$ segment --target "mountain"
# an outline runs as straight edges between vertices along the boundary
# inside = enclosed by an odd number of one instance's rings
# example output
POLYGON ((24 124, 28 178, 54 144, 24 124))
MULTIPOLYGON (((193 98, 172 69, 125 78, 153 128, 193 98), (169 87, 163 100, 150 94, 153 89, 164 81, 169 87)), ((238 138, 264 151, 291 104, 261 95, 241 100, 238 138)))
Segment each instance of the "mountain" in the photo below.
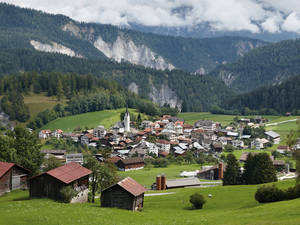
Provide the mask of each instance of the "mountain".
MULTIPOLYGON (((205 111, 210 110, 212 106, 217 105, 231 97, 233 93, 221 80, 207 76, 194 75, 178 70, 166 71, 152 69, 134 65, 127 63, 119 63, 111 61, 95 60, 84 58, 70 57, 62 54, 52 53, 46 53, 28 49, 0 49, 0 75, 22 73, 27 71, 67 73, 92 74, 108 80, 114 80, 130 91, 144 98, 148 98, 161 106, 168 105, 172 107, 176 107, 183 111, 205 111)), ((2 93, 8 88, 13 87, 12 80, 8 79, 9 82, 0 82, 0 89, 2 93)))
POLYGON ((154 26, 146 26, 139 24, 131 23, 130 26, 131 29, 143 32, 148 32, 163 35, 179 36, 183 37, 194 38, 201 38, 199 39, 208 38, 213 38, 226 36, 237 37, 245 37, 262 40, 268 42, 278 42, 283 40, 296 39, 300 37, 299 33, 293 32, 282 31, 274 33, 264 31, 256 32, 254 33, 246 30, 238 31, 231 31, 223 30, 217 31, 210 26, 209 24, 205 23, 198 24, 191 27, 176 27, 154 26))
POLYGON ((272 44, 255 49, 250 52, 236 62, 218 67, 211 73, 211 75, 222 79, 228 87, 237 92, 243 93, 248 92, 260 87, 279 84, 283 81, 293 76, 300 74, 300 40, 290 40, 288 41, 283 41, 278 43, 272 44))
POLYGON ((198 39, 166 36, 140 32, 128 29, 119 28, 115 26, 90 23, 80 23, 62 15, 53 15, 30 9, 21 8, 0 2, 0 48, 5 49, 35 49, 39 51, 50 52, 55 52, 79 58, 98 59, 105 60, 110 59, 120 62, 126 61, 130 63, 163 70, 181 69, 190 72, 207 73, 220 64, 231 62, 236 60, 252 49, 268 43, 262 41, 248 38, 238 37, 221 37, 210 39, 198 39))
POLYGON ((275 112, 283 114, 287 112, 292 112, 299 115, 300 109, 300 74, 287 80, 283 82, 279 85, 266 87, 261 88, 249 93, 240 95, 235 97, 223 104, 224 108, 231 110, 237 110, 246 114, 252 113, 250 111, 256 110, 261 111, 268 108, 268 111, 273 113, 275 112))

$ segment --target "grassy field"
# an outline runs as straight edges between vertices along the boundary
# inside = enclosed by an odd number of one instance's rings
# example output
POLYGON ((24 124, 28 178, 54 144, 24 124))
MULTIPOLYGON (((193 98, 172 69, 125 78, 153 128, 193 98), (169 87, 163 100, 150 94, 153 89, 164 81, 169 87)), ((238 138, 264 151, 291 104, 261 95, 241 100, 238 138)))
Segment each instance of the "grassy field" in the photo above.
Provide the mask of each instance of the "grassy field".
MULTIPOLYGON (((36 199, 28 200, 28 191, 16 191, 0 198, 0 225, 84 225, 109 225, 114 224, 127 225, 131 224, 148 225, 160 224, 161 225, 193 225, 197 224, 212 225, 251 225, 293 225, 300 224, 300 199, 266 204, 260 204, 254 200, 254 194, 258 186, 256 185, 250 185, 248 186, 222 186, 207 188, 195 188, 173 189, 165 192, 175 192, 174 194, 159 196, 145 196, 144 209, 142 212, 133 212, 126 210, 111 208, 101 208, 98 199, 96 203, 72 204, 59 203, 51 200, 43 199, 36 199), (189 196, 196 192, 205 195, 212 194, 212 198, 206 198, 207 202, 202 210, 192 210, 189 201, 189 196)), ((278 186, 286 188, 293 185, 294 181, 278 182, 278 186)))
POLYGON ((167 178, 168 179, 180 178, 179 174, 183 171, 189 171, 200 170, 201 168, 199 164, 183 165, 176 165, 172 164, 165 168, 153 168, 149 169, 145 168, 141 170, 129 171, 123 172, 119 172, 120 177, 125 177, 129 176, 144 185, 148 188, 150 188, 151 184, 155 182, 156 176, 160 174, 164 174, 167 178))
POLYGON ((38 94, 24 95, 24 102, 29 108, 31 118, 37 115, 38 113, 43 111, 47 109, 52 109, 55 105, 59 103, 61 104, 65 104, 65 101, 63 101, 57 102, 56 98, 54 97, 50 97, 46 96, 46 93, 40 93, 42 94, 38 94))
MULTIPOLYGON (((269 150, 258 150, 248 149, 245 149, 241 150, 236 150, 231 153, 234 154, 237 159, 238 159, 238 161, 241 156, 243 152, 247 152, 260 153, 266 153, 270 155, 271 155, 271 151, 269 150)), ((228 152, 224 152, 221 154, 224 154, 226 156, 230 153, 228 152)))
MULTIPOLYGON (((102 111, 92 112, 81 114, 59 118, 53 121, 52 121, 41 128, 42 129, 51 129, 49 130, 61 129, 66 132, 70 132, 74 130, 74 128, 78 127, 79 126, 82 128, 88 127, 89 128, 94 128, 98 126, 98 125, 102 125, 106 128, 108 128, 118 121, 120 121, 120 113, 125 111, 125 107, 121 109, 113 110, 106 110, 102 111)), ((130 114, 131 113, 138 114, 135 109, 129 109, 130 114)))

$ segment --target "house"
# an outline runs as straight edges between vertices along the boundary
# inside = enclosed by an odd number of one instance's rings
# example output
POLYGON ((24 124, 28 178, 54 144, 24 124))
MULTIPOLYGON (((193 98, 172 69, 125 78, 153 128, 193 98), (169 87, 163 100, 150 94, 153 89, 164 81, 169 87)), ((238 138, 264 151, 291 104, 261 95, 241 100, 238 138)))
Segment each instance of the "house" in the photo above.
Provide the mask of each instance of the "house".
POLYGON ((216 142, 211 145, 213 151, 218 152, 222 152, 223 151, 223 147, 221 142, 216 142))
POLYGON ((225 168, 223 163, 219 163, 218 165, 210 166, 204 166, 202 170, 198 172, 197 177, 200 179, 214 180, 218 180, 223 179, 223 175, 225 168))
POLYGON ((233 147, 241 149, 244 148, 244 142, 241 140, 232 140, 232 142, 231 142, 233 147))
POLYGON ((280 142, 280 134, 277 133, 273 131, 267 131, 268 132, 265 132, 266 137, 267 135, 267 139, 275 144, 279 144, 280 142))
POLYGON ((143 158, 135 157, 133 158, 128 158, 119 160, 116 164, 119 170, 124 171, 134 170, 143 169, 145 164, 143 158))
POLYGON ((153 122, 146 120, 145 120, 141 122, 141 127, 142 129, 149 128, 150 128, 150 124, 153 122))
POLYGON ((41 130, 39 133, 39 139, 45 139, 49 138, 51 134, 51 130, 41 130))
POLYGON ((277 148, 277 152, 278 152, 282 154, 289 152, 290 152, 290 150, 289 146, 278 146, 277 148))
POLYGON ((104 207, 115 207, 123 209, 133 210, 134 211, 143 208, 144 196, 145 191, 146 193, 146 189, 140 184, 131 178, 127 177, 119 182, 105 189, 101 192, 101 206, 104 207))
POLYGON ((65 163, 65 160, 66 150, 41 150, 41 153, 45 154, 45 158, 47 159, 52 156, 58 159, 59 160, 63 163, 65 163))
POLYGON ((277 172, 281 172, 285 171, 286 167, 284 160, 273 160, 273 165, 275 168, 277 172))
POLYGON ((27 179, 30 172, 14 163, 2 162, 0 162, 0 196, 4 194, 13 190, 20 189, 27 189, 27 179))
POLYGON ((71 203, 78 202, 88 202, 88 192, 89 175, 93 172, 75 162, 72 162, 62 166, 54 169, 47 172, 34 177, 29 180, 29 191, 30 197, 35 197, 40 198, 45 197, 50 198, 56 200, 61 200, 61 195, 60 193, 61 189, 68 186, 75 190, 79 194, 70 200, 71 203))
POLYGON ((63 130, 59 129, 56 129, 58 130, 54 130, 56 131, 52 133, 52 136, 58 139, 62 138, 63 136, 63 130))
POLYGON ((269 143, 269 142, 268 140, 264 138, 260 139, 261 138, 257 138, 251 142, 251 148, 260 149, 261 149, 265 148, 267 143, 269 143))
POLYGON ((105 126, 100 125, 94 129, 93 132, 93 137, 98 138, 104 138, 107 132, 106 131, 104 127, 105 126))
POLYGON ((200 182, 198 178, 184 178, 182 179, 176 179, 166 180, 166 188, 168 189, 177 188, 181 188, 193 186, 200 186, 200 182))
POLYGON ((82 135, 80 139, 81 145, 87 145, 91 142, 90 141, 93 137, 93 135, 89 133, 85 133, 87 134, 82 135))
POLYGON ((162 139, 161 140, 157 140, 156 145, 158 146, 159 150, 160 151, 164 151, 169 153, 170 151, 170 146, 171 148, 170 142, 162 139))
MULTIPOLYGON (((239 161, 242 162, 246 162, 247 158, 249 154, 255 155, 259 153, 254 152, 250 153, 251 152, 243 152, 241 156, 240 157, 239 161)), ((272 156, 270 156, 270 158, 273 162, 274 161, 274 157, 272 156)))
POLYGON ((76 143, 80 141, 80 138, 81 134, 71 134, 70 139, 71 137, 72 141, 76 143))
POLYGON ((71 162, 76 162, 82 164, 83 164, 83 154, 81 153, 75 153, 71 154, 66 154, 66 162, 67 164, 71 162))
POLYGON ((135 157, 133 156, 137 157, 144 158, 146 154, 146 150, 142 148, 136 148, 132 149, 129 153, 129 157, 135 157))
POLYGON ((198 120, 198 121, 194 123, 194 128, 200 128, 204 130, 214 131, 216 129, 216 125, 213 121, 209 120, 198 120))
POLYGON ((170 154, 167 152, 159 152, 158 155, 158 157, 160 157, 164 158, 168 156, 170 154))

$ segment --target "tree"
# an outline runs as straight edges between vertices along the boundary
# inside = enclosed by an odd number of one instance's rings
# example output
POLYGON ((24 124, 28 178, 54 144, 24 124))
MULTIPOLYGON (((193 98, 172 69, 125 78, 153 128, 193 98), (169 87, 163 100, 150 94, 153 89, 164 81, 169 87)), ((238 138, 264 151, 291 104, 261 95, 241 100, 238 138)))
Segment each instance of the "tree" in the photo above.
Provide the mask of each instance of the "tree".
POLYGON ((30 171, 31 171, 31 175, 35 175, 39 173, 40 172, 40 168, 43 161, 43 155, 40 151, 41 145, 39 140, 36 135, 31 133, 24 128, 20 126, 16 126, 18 127, 15 127, 14 131, 8 132, 8 136, 12 138, 14 140, 12 146, 16 151, 16 157, 17 155, 15 162, 16 163, 21 166, 30 171))
POLYGON ((50 156, 50 157, 44 160, 44 166, 43 171, 46 172, 61 166, 62 164, 56 157, 52 156, 50 156))
POLYGON ((242 176, 243 178, 243 182, 246 184, 252 184, 254 183, 254 179, 253 174, 254 176, 254 171, 255 163, 253 154, 249 153, 251 154, 248 154, 246 161, 244 165, 244 172, 242 176))
POLYGON ((96 158, 91 155, 90 155, 86 157, 85 161, 84 166, 92 171, 91 180, 90 180, 92 191, 92 201, 93 203, 95 199, 95 195, 97 191, 101 191, 107 187, 115 183, 118 179, 117 175, 116 170, 112 164, 108 162, 106 163, 100 163, 96 158))
POLYGON ((235 156, 236 155, 234 155, 230 153, 227 157, 227 164, 225 172, 224 171, 223 185, 235 185, 240 184, 241 178, 241 176, 239 164, 235 156))
POLYGON ((57 85, 57 89, 56 93, 57 101, 61 101, 61 99, 62 99, 64 94, 63 89, 62 83, 60 79, 59 78, 57 85))
MULTIPOLYGON (((299 141, 300 133, 300 123, 298 120, 297 123, 297 129, 295 130, 291 130, 289 134, 287 136, 287 144, 289 145, 290 149, 299 141)), ((293 158, 295 159, 296 163, 296 172, 298 175, 297 179, 297 183, 299 183, 300 181, 300 150, 293 150, 293 158)))
POLYGON ((233 152, 234 150, 234 149, 233 145, 229 144, 227 144, 226 146, 225 144, 224 151, 227 152, 233 152))
POLYGON ((13 139, 7 136, 0 136, 0 161, 9 162, 15 162, 16 160, 16 151, 13 147, 13 139))

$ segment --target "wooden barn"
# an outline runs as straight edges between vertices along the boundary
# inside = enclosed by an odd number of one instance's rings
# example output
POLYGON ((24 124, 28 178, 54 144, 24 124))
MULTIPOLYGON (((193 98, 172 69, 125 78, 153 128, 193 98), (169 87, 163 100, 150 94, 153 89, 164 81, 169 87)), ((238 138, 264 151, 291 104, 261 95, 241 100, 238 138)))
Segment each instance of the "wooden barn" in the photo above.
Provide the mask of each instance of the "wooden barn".
POLYGON ((119 170, 124 171, 132 170, 136 170, 144 168, 144 159, 139 157, 135 157, 133 158, 128 158, 119 160, 116 164, 119 170))
POLYGON ((62 166, 54 169, 47 172, 34 177, 29 180, 30 197, 39 197, 37 198, 45 197, 57 200, 61 200, 60 191, 63 187, 70 186, 79 194, 71 200, 71 203, 76 202, 87 202, 88 198, 88 191, 89 175, 93 172, 78 164, 80 163, 72 162, 62 166))
POLYGON ((0 196, 7 192, 18 189, 27 189, 27 179, 30 172, 14 163, 0 162, 0 196))
POLYGON ((101 196, 101 206, 104 207, 114 207, 131 210, 135 210, 142 209, 143 207, 144 197, 144 193, 146 190, 142 185, 136 182, 136 181, 129 177, 128 177, 110 187, 102 191, 101 196))

